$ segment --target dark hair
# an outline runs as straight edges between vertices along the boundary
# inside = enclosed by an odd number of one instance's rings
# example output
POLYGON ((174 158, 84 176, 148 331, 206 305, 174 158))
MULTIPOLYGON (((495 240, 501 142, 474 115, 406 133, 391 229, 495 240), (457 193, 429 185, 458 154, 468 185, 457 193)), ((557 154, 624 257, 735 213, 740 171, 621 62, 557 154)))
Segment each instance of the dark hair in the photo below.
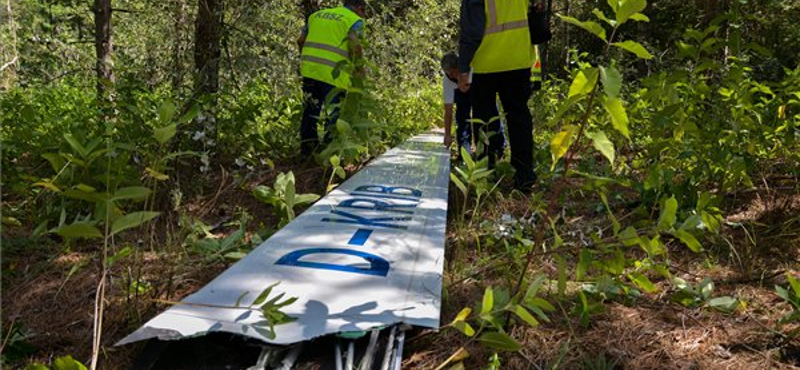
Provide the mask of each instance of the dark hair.
POLYGON ((441 62, 441 66, 444 71, 448 70, 452 68, 457 68, 458 66, 458 57, 456 53, 454 52, 448 52, 442 57, 441 62))
POLYGON ((366 7, 366 1, 364 0, 343 0, 343 5, 346 6, 355 8, 362 7, 366 7))

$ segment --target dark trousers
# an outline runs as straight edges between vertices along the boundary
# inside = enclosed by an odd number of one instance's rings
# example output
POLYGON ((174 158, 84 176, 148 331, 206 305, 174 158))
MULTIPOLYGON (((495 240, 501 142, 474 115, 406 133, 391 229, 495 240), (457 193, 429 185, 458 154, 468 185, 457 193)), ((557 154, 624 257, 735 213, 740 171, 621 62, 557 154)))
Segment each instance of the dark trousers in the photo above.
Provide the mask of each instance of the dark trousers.
MULTIPOLYGON (((469 143, 471 143, 473 133, 478 134, 473 128, 473 124, 470 122, 472 110, 472 104, 470 98, 470 92, 464 93, 457 89, 455 91, 454 98, 456 106, 456 140, 459 147, 459 157, 461 147, 465 146, 470 149, 469 143)), ((501 154, 505 144, 505 140, 501 132, 499 135, 499 146, 494 149, 501 154)), ((493 106, 492 116, 499 116, 496 105, 493 106)), ((480 129, 481 124, 475 124, 475 127, 480 129)), ((484 133, 487 127, 483 127, 484 133)))
POLYGON ((466 146, 468 149, 471 138, 472 131, 468 120, 471 119, 471 105, 469 93, 462 93, 460 90, 456 89, 454 94, 454 98, 456 106, 455 118, 456 120, 456 139, 459 149, 459 156, 460 154, 460 150, 462 146, 466 146))
MULTIPOLYGON (((516 169, 515 182, 517 186, 530 186, 535 180, 533 169, 533 148, 532 117, 527 105, 527 101, 531 94, 530 73, 529 69, 482 74, 474 74, 470 89, 473 112, 473 118, 489 123, 497 115, 496 100, 498 93, 505 112, 511 151, 511 164, 516 169)), ((488 125, 490 149, 488 153, 490 166, 494 166, 496 150, 502 147, 502 137, 500 131, 500 120, 496 119, 488 125)))
POLYGON ((311 154, 319 145, 319 139, 317 131, 317 124, 323 117, 321 113, 324 107, 328 115, 324 115, 326 132, 324 142, 329 143, 332 138, 330 130, 332 125, 337 121, 340 112, 339 103, 345 91, 335 90, 335 86, 310 78, 303 78, 302 89, 304 96, 304 110, 300 128, 301 140, 301 150, 303 154, 311 154), (332 108, 329 112, 329 107, 332 108))

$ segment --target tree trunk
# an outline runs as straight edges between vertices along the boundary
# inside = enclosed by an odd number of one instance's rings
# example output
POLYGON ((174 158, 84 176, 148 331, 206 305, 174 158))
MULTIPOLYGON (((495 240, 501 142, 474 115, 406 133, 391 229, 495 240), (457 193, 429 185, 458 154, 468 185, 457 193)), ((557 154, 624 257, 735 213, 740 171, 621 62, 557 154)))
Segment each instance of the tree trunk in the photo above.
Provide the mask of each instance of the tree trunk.
POLYGON ((6 46, 0 46, 2 53, 3 60, 0 60, 0 90, 9 88, 13 85, 16 78, 16 67, 19 58, 17 50, 17 38, 16 27, 14 20, 11 0, 7 0, 6 16, 8 19, 8 25, 10 36, 10 44, 7 51, 6 46))
MULTIPOLYGON (((564 25, 564 39, 565 37, 564 46, 564 56, 565 66, 570 66, 570 54, 569 56, 570 48, 570 25, 566 22, 562 22, 564 25)), ((566 16, 570 16, 570 0, 565 0, 564 13, 566 16)))
POLYGON ((221 51, 220 47, 222 16, 222 0, 198 0, 198 11, 196 20, 194 60, 195 60, 195 95, 215 94, 219 88, 219 70, 221 51))
POLYGON ((174 17, 174 32, 172 62, 172 76, 171 81, 173 93, 177 96, 180 96, 183 84, 184 74, 184 66, 183 62, 184 48, 184 34, 183 29, 186 19, 186 7, 185 0, 175 0, 174 17))
POLYGON ((115 79, 113 71, 113 63, 111 55, 113 50, 112 37, 112 28, 111 21, 112 13, 111 0, 95 0, 94 4, 95 26, 96 71, 97 77, 97 97, 99 102, 103 103, 107 103, 111 101, 111 90, 115 79))
MULTIPOLYGON (((550 62, 549 57, 549 51, 550 41, 543 44, 540 51, 541 69, 540 74, 543 82, 547 80, 549 69, 550 62)), ((552 4, 553 0, 547 0, 545 7, 545 17, 547 25, 551 27, 552 4)))

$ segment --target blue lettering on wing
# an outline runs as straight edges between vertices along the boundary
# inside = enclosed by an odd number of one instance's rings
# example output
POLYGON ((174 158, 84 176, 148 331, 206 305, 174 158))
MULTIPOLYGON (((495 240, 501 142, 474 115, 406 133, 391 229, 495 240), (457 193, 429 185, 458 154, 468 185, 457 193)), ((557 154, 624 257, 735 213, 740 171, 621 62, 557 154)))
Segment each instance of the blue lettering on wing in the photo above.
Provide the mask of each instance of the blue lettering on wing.
POLYGON ((353 190, 353 192, 372 193, 377 194, 399 196, 405 197, 420 198, 422 195, 422 191, 420 190, 402 186, 369 185, 362 185, 353 190))
POLYGON ((351 238, 348 243, 350 245, 356 245, 363 246, 371 235, 373 230, 367 229, 358 229, 351 238))
POLYGON ((418 204, 410 204, 400 205, 378 200, 362 198, 351 198, 340 202, 337 207, 377 211, 402 213, 407 214, 413 214, 413 210, 408 210, 408 208, 415 208, 418 204))
POLYGON ((373 254, 365 252, 338 248, 309 248, 307 249, 297 250, 290 252, 278 259, 274 264, 278 265, 293 266, 329 270, 369 275, 385 277, 388 273, 390 268, 390 263, 383 258, 373 254), (348 265, 342 265, 331 263, 304 261, 299 260, 303 257, 312 254, 339 254, 355 256, 362 258, 370 264, 370 268, 364 268, 348 265))
POLYGON ((332 210, 331 213, 347 218, 330 218, 326 217, 321 220, 323 222, 330 222, 352 224, 363 225, 367 226, 400 229, 407 230, 407 226, 388 223, 394 221, 410 221, 412 218, 408 216, 385 217, 369 218, 356 215, 351 213, 338 210, 332 210))

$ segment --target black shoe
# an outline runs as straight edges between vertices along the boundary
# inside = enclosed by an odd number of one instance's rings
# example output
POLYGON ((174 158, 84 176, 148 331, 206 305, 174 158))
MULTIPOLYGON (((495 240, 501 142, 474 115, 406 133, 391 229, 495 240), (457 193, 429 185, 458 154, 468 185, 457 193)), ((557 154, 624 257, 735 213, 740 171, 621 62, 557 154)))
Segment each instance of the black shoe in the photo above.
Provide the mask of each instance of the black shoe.
POLYGON ((532 173, 531 176, 526 179, 522 179, 521 177, 515 176, 514 189, 518 190, 524 194, 528 194, 532 192, 533 187, 537 180, 537 176, 532 173))

